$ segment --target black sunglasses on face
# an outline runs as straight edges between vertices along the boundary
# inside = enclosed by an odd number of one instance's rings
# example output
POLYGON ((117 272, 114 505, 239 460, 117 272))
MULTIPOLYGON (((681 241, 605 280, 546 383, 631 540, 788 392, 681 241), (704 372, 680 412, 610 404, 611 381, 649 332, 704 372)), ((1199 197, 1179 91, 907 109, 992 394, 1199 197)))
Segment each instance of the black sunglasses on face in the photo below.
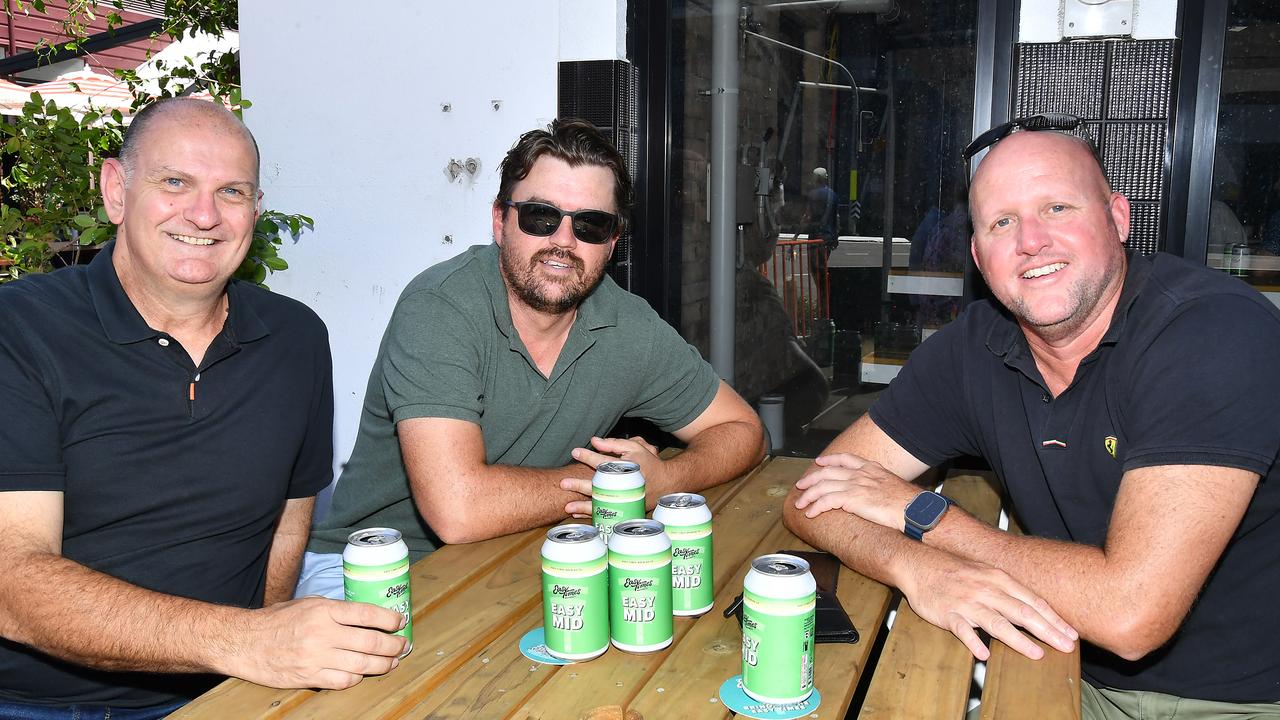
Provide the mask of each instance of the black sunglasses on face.
POLYGON ((613 238, 618 227, 619 219, 616 215, 599 210, 588 209, 568 212, 548 203, 533 201, 516 202, 508 200, 503 203, 507 206, 516 208, 518 225, 522 232, 535 237, 547 237, 553 235, 559 227, 564 217, 570 217, 572 231, 577 240, 591 244, 604 244, 613 238))
POLYGON ((1074 130, 1080 123, 1078 116, 1062 113, 1041 113, 1012 120, 994 127, 982 133, 966 146, 963 152, 963 158, 966 164, 966 179, 971 178, 970 160, 977 153, 992 146, 1018 129, 1030 131, 1051 130, 1074 130))

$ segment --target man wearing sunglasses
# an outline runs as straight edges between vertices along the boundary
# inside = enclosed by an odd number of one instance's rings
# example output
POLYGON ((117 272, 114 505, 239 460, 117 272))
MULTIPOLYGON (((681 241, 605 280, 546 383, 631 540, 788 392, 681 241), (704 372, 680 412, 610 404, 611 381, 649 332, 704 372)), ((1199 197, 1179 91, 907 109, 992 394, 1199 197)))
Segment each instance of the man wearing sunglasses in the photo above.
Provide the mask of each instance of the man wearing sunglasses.
POLYGON ((540 526, 571 516, 589 516, 590 477, 600 462, 618 458, 638 462, 646 477, 648 505, 667 492, 699 490, 737 477, 763 456, 763 432, 755 413, 669 325, 638 297, 621 290, 604 272, 632 204, 631 183, 622 157, 588 122, 559 121, 521 137, 502 162, 500 187, 491 211, 494 244, 475 247, 424 272, 407 287, 397 304, 370 379, 357 445, 335 492, 330 515, 313 533, 298 593, 340 594, 342 585, 339 553, 350 531, 371 525, 399 528, 416 560, 440 543, 472 542, 540 526), (622 417, 646 418, 688 445, 682 455, 663 461, 646 440, 605 437, 622 417))
POLYGON ((972 257, 998 302, 979 301, 921 346, 871 410, 833 442, 786 503, 787 524, 806 541, 835 551, 845 562, 901 589, 917 614, 955 634, 981 659, 989 654, 977 633, 984 631, 1034 659, 1043 653, 1015 625, 1066 652, 1081 638, 1084 717, 1275 717, 1280 715, 1280 619, 1271 600, 1280 590, 1280 425, 1274 420, 1280 381, 1273 369, 1280 354, 1280 312, 1256 291, 1222 273, 1167 255, 1125 254, 1131 215, 1127 198, 1112 191, 1088 142, 1060 131, 1075 122, 1050 119, 1016 121, 984 135, 964 156, 991 147, 971 183, 972 257), (999 475, 1027 537, 1000 532, 908 481, 952 457, 982 455, 999 475))

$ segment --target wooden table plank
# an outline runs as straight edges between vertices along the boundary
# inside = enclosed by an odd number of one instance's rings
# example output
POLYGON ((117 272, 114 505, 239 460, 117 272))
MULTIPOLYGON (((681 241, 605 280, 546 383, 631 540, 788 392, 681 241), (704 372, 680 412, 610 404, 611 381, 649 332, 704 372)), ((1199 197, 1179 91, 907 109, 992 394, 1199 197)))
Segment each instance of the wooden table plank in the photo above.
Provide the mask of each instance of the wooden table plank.
MULTIPOLYGON (((665 660, 671 650, 645 655, 634 655, 612 649, 602 657, 575 666, 576 676, 561 671, 544 684, 513 717, 559 720, 622 712, 638 690, 665 660)), ((793 460, 774 459, 749 478, 744 485, 715 511, 713 518, 715 587, 722 590, 749 559, 753 550, 770 528, 780 523, 781 502, 797 476, 793 460)), ((674 628, 677 645, 694 624, 691 619, 677 618, 674 628)))
MULTIPOLYGON (((690 720, 726 718, 731 714, 718 702, 718 689, 725 680, 741 672, 741 631, 735 617, 723 618, 723 610, 740 591, 749 564, 744 562, 718 596, 713 612, 703 616, 636 696, 628 708, 637 718, 650 720, 673 716, 672 708, 680 708, 679 717, 690 720)), ((857 644, 838 643, 817 645, 815 660, 815 682, 823 697, 822 706, 810 717, 838 719, 844 718, 874 638, 874 630, 857 644)), ((888 607, 890 589, 843 567, 836 594, 856 626, 863 632, 880 627, 888 607)), ((811 549, 788 531, 778 522, 752 551, 751 557, 786 549, 811 549)), ((789 467, 790 478, 795 479, 809 463, 805 461, 798 467, 789 467)))
MULTIPOLYGON (((1043 718, 1047 720, 1079 720, 1082 714, 1080 692, 1080 651, 1079 642, 1072 653, 1063 653, 1046 645, 1032 637, 1045 651, 1045 656, 1039 661, 1031 660, 1011 649, 1001 641, 994 640, 984 683, 980 716, 981 720, 1014 720, 1025 717, 1043 718)), ((1010 517, 1009 532, 1022 533, 1016 521, 1010 517)))
MULTIPOLYGON (((897 616, 879 660, 859 717, 868 720, 888 720, 962 718, 966 711, 974 659, 968 649, 950 633, 923 620, 912 610, 904 598, 899 602, 897 616)), ((992 476, 988 473, 952 473, 943 484, 943 492, 965 510, 986 522, 994 523, 998 517, 1001 501, 992 476)))
MULTIPOLYGON (((509 630, 457 669, 442 685, 432 692, 418 705, 406 712, 404 716, 416 718, 428 717, 435 718, 504 717, 511 713, 555 674, 561 671, 573 675, 578 672, 579 664, 568 668, 540 665, 525 658, 519 651, 519 640, 525 633, 541 624, 542 615, 540 603, 509 630)), ((708 489, 702 493, 715 511, 742 489, 758 468, 743 478, 708 489)))
MULTIPOLYGON (((537 539, 540 531, 530 531, 475 544, 444 546, 411 567, 411 577, 415 624, 415 640, 424 636, 422 631, 425 614, 463 587, 490 572, 494 567, 537 539)), ((226 681, 180 710, 171 717, 185 720, 203 718, 221 720, 228 717, 269 719, 281 717, 312 698, 316 691, 271 688, 233 679, 226 681)))

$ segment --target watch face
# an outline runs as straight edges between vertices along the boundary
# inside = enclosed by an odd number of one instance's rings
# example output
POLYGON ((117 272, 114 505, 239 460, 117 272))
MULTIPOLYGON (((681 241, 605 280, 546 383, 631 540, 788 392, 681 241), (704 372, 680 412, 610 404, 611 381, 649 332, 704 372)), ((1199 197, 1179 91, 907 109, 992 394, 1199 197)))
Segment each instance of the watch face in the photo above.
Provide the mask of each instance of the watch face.
POLYGON ((931 492, 924 492, 917 496, 907 507, 905 511, 905 517, 908 522, 926 530, 931 529, 936 525, 949 506, 947 501, 941 495, 931 492))

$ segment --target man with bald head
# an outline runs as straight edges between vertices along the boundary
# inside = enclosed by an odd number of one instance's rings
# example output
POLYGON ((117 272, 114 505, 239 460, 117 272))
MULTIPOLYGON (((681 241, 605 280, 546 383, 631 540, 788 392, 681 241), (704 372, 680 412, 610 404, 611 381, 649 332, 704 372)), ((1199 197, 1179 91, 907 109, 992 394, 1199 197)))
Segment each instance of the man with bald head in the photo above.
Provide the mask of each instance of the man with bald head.
POLYGON ((88 264, 0 286, 0 391, 6 417, 0 425, 0 679, 0 718, 160 718, 229 674, 274 687, 345 687, 394 667, 405 641, 388 633, 402 626, 398 612, 316 598, 290 601, 316 492, 331 481, 331 366, 326 332, 320 320, 301 304, 230 278, 248 252, 260 206, 257 148, 247 128, 222 106, 189 98, 158 101, 137 114, 118 158, 104 161, 100 179, 103 202, 118 235, 88 264))
POLYGON ((977 633, 982 630, 1034 659, 1043 654, 1024 631, 1065 652, 1082 640, 1084 717, 1143 717, 1276 717, 1280 698, 1280 617, 1268 601, 1280 591, 1280 426, 1273 420, 1280 387, 1273 365, 1280 356, 1280 311, 1236 278, 1160 253, 1147 257, 1125 251, 1130 225, 1130 202, 1112 190, 1088 142, 1058 131, 1029 131, 1019 120, 984 136, 995 141, 971 183, 972 257, 998 302, 973 302, 958 318, 923 344, 867 414, 837 438, 792 492, 785 507, 788 526, 809 543, 830 549, 852 566, 901 589, 918 615, 954 633, 982 660, 989 654, 977 633), (1000 532, 909 481, 952 457, 985 457, 1000 478, 1026 537, 1000 532))

